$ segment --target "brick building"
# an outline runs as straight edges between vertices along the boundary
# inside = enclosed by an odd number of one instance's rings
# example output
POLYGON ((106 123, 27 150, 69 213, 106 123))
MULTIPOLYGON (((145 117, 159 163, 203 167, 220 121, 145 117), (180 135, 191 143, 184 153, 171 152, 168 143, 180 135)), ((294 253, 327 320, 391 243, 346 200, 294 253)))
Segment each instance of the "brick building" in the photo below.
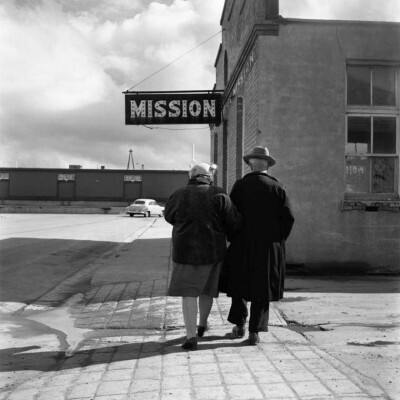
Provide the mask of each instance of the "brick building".
POLYGON ((278 162, 269 172, 284 184, 292 201, 296 218, 294 230, 288 242, 288 262, 310 266, 364 271, 375 270, 400 272, 399 154, 400 150, 399 120, 400 86, 400 23, 287 19, 279 15, 279 4, 277 0, 226 0, 221 18, 222 40, 215 62, 217 90, 224 90, 223 111, 223 124, 211 127, 211 157, 219 166, 216 183, 229 191, 235 181, 250 171, 241 157, 257 144, 267 146, 278 162))

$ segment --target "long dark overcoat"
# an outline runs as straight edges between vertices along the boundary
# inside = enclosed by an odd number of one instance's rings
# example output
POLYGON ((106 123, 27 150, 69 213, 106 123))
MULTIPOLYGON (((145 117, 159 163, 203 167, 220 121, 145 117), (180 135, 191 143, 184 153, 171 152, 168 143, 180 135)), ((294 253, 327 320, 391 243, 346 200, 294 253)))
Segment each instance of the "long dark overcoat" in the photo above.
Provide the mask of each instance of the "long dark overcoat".
POLYGON ((240 297, 249 301, 260 300, 277 301, 283 297, 286 258, 285 260, 285 242, 291 231, 294 219, 289 200, 283 187, 276 179, 263 172, 251 172, 235 183, 232 189, 230 196, 243 218, 242 227, 232 239, 227 253, 224 271, 228 274, 221 290, 231 297, 240 297))

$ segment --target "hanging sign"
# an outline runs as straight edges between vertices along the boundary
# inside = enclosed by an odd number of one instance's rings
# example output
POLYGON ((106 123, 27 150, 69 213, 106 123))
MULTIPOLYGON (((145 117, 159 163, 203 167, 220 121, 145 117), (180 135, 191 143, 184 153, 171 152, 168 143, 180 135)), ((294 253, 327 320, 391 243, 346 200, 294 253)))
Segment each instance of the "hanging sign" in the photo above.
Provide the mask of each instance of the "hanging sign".
POLYGON ((125 125, 154 124, 214 124, 219 125, 221 121, 222 94, 218 92, 194 92, 125 92, 125 125))

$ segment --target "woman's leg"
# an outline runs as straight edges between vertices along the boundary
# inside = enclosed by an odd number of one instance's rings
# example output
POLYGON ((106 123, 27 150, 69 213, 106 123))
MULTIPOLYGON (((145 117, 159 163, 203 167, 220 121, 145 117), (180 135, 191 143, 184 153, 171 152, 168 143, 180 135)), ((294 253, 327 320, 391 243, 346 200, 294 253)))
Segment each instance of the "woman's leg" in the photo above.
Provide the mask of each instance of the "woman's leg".
POLYGON ((182 297, 182 306, 184 322, 185 323, 187 339, 189 339, 196 336, 197 309, 197 297, 182 297))
POLYGON ((208 316, 209 316, 213 303, 213 297, 206 295, 203 294, 199 296, 199 315, 200 313, 199 320, 199 326, 206 327, 207 325, 208 316))

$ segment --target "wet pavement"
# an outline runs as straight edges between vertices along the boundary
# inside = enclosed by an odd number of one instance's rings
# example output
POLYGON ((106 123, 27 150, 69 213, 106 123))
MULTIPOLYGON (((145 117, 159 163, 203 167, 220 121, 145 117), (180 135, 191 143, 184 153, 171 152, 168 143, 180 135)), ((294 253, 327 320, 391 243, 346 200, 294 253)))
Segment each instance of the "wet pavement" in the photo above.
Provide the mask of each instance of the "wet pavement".
POLYGON ((0 400, 38 400, 101 399, 108 400, 147 399, 353 399, 400 399, 399 381, 399 290, 397 277, 310 278, 289 276, 287 280, 288 289, 283 302, 272 304, 269 331, 260 334, 261 344, 249 347, 245 339, 232 339, 229 334, 232 327, 226 320, 231 300, 222 294, 214 303, 209 320, 211 328, 199 342, 198 351, 188 352, 180 348, 185 336, 180 298, 165 297, 171 270, 170 249, 170 226, 162 219, 150 219, 129 243, 116 247, 114 251, 65 279, 30 305, 8 302, 1 302, 0 400), (82 281, 89 282, 86 292, 78 293, 74 290, 82 281))

